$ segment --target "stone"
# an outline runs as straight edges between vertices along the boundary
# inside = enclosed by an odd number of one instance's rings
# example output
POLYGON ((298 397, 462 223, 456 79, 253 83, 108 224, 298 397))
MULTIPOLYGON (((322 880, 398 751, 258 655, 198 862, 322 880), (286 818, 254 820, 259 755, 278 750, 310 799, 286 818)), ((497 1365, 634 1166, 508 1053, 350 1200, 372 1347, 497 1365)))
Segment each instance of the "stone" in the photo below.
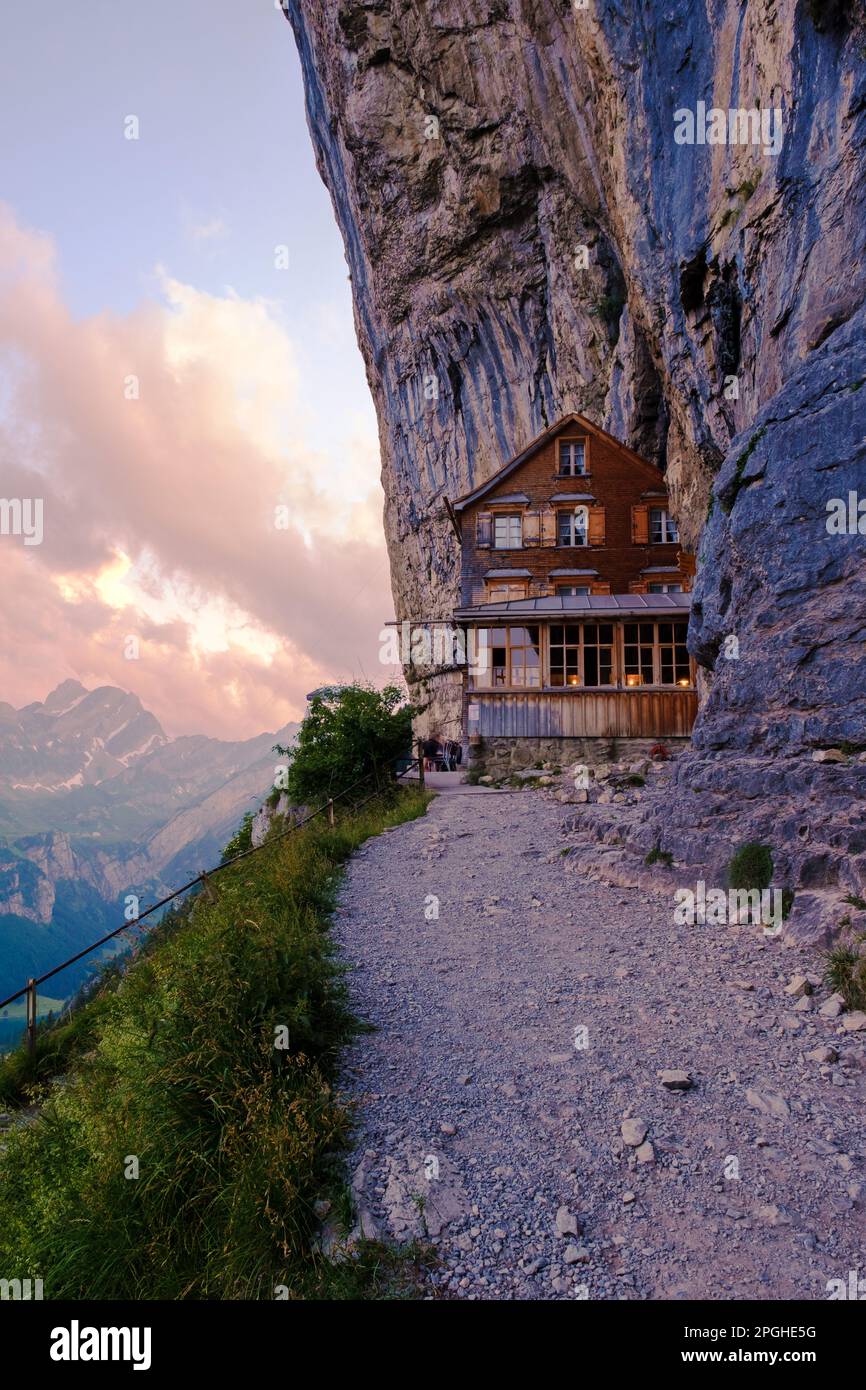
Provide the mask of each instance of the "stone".
POLYGON ((457 1132, 457 1128, 453 1123, 447 1122, 442 1122, 440 1125, 440 1131, 447 1136, 454 1136, 457 1132))
POLYGON ((636 1148, 642 1144, 648 1132, 648 1124, 640 1118, 630 1118, 623 1121, 621 1125, 621 1133, 623 1141, 631 1147, 636 1148))
POLYGON ((842 1026, 845 1031, 854 1032, 863 1031, 866 1027, 866 1012, 860 1011, 855 1011, 845 1015, 842 1021, 842 1026))
POLYGON ((789 1118, 790 1112, 787 1102, 780 1094, 769 1091, 750 1088, 746 1090, 746 1100, 749 1105, 763 1114, 771 1117, 784 1120, 789 1118))
POLYGON ((821 1045, 806 1053, 807 1058, 822 1064, 831 1064, 837 1061, 839 1054, 833 1047, 826 1045, 821 1045))
POLYGON ((812 761, 818 763, 840 763, 846 761, 846 756, 840 749, 836 748, 814 750, 812 754, 812 761))
POLYGON ((655 1162, 655 1153, 654 1148, 651 1142, 647 1140, 638 1147, 635 1151, 635 1156, 639 1164, 651 1164, 655 1162))
POLYGON ((694 1084, 692 1077, 688 1072, 681 1070, 666 1069, 657 1071, 657 1075, 665 1089, 673 1091, 684 1091, 692 1088, 694 1084))
POLYGON ((838 992, 830 996, 820 1007, 818 1012, 821 1017, 829 1018, 833 1019, 838 1017, 844 1012, 846 1007, 844 997, 838 992))
POLYGON ((567 1246, 563 1255, 563 1263, 567 1265, 573 1265, 579 1263, 586 1263, 589 1259, 589 1251, 584 1247, 572 1243, 567 1246))
POLYGON ((561 1237, 580 1234, 580 1229, 577 1217, 566 1206, 560 1206, 556 1213, 555 1224, 556 1233, 561 1237))
POLYGON ((811 994, 812 987, 808 979, 805 975, 794 975, 789 982, 784 991, 787 995, 797 998, 802 996, 811 994))
POLYGON ((815 1006, 811 995, 804 995, 799 998, 794 1006, 795 1012, 811 1012, 815 1006))

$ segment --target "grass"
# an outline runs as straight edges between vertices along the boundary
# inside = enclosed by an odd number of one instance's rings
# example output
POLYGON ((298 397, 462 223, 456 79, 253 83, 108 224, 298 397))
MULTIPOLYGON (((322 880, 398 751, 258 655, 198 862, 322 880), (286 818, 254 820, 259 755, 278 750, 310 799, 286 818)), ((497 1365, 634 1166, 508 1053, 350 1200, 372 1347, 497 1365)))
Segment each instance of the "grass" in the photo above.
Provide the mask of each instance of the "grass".
POLYGON ((721 500, 723 510, 729 515, 732 511, 740 491, 745 485, 743 481, 744 470, 749 459, 766 433, 766 427, 761 427, 751 438, 746 448, 739 456, 736 462, 734 476, 725 496, 721 500))
POLYGON ((728 871, 728 879, 729 887, 739 890, 763 890, 770 887, 773 870, 773 858, 769 846, 756 842, 746 842, 736 851, 731 860, 728 871))
MULTIPOLYGON (((849 945, 837 945, 827 956, 825 978, 829 987, 843 996, 846 1006, 850 1010, 866 1010, 866 957, 862 957, 849 945)), ((866 937, 859 937, 862 942, 866 937)))
MULTIPOLYGON (((340 1049, 361 1027, 348 1008, 342 971, 327 930, 343 862, 366 837, 423 813, 430 797, 417 790, 403 790, 390 804, 377 803, 329 828, 319 821, 219 875, 215 903, 200 897, 174 929, 164 928, 123 975, 110 976, 67 1025, 75 1034, 62 1047, 50 1032, 40 1036, 40 1048, 53 1048, 67 1070, 61 1085, 46 1086, 44 1068, 29 1099, 42 1099, 36 1123, 10 1129, 0 1161, 0 1265, 6 1278, 42 1277, 47 1299, 171 1299, 375 1298, 411 1296, 421 1253, 360 1245, 356 1257, 336 1266, 315 1253, 313 1203, 344 1188, 343 1154, 351 1117, 333 1090, 340 1049), (288 1047, 274 1046, 281 1028, 288 1029, 288 1047)), ((2 1074, 22 1066, 16 1053, 4 1063, 2 1074)))
POLYGON ((651 866, 658 862, 661 863, 667 867, 671 867, 673 862, 673 856, 671 852, 667 851, 662 851, 657 844, 646 856, 644 862, 646 866, 651 866))

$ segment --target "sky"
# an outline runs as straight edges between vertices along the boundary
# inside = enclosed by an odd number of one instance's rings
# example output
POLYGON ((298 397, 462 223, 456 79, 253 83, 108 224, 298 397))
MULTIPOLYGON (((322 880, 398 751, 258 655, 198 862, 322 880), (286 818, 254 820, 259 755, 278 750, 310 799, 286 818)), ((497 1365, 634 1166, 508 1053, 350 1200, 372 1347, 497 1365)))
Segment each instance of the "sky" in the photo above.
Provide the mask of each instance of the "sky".
POLYGON ((380 632, 393 613, 384 540, 376 420, 355 338, 347 268, 328 193, 319 179, 304 113, 300 68, 290 27, 274 0, 80 0, 73 6, 6 6, 0 23, 0 358, 0 499, 21 501, 20 522, 8 508, 0 540, 0 699, 16 706, 41 699, 64 678, 134 690, 172 736, 186 732, 241 739, 303 717, 305 693, 328 681, 358 678, 380 684, 396 673, 379 663, 380 632))

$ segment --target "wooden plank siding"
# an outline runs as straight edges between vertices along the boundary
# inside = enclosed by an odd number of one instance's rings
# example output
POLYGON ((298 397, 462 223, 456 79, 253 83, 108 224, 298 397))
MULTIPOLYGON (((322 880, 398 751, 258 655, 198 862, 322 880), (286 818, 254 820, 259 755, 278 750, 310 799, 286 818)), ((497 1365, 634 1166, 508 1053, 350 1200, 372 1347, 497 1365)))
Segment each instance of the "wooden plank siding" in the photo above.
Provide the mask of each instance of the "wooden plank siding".
POLYGON ((478 708, 478 720, 470 722, 469 731, 485 737, 633 737, 639 738, 689 736, 697 711, 697 694, 694 690, 594 691, 583 689, 578 693, 548 694, 535 692, 511 693, 472 691, 468 697, 471 705, 478 708))

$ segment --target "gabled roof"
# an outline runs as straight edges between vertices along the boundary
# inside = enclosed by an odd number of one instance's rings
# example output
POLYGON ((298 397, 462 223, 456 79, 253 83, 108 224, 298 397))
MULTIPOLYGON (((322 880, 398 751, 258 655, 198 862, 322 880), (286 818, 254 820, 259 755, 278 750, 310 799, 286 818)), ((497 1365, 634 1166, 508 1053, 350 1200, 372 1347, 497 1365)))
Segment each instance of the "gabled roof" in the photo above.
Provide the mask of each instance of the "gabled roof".
POLYGON ((572 412, 562 417, 531 441, 526 447, 483 483, 453 503, 454 510, 458 512, 481 498, 490 490, 526 462, 555 435, 568 425, 574 425, 598 437, 608 441, 660 483, 664 492, 664 475, 652 464, 608 433, 579 413, 572 412))

